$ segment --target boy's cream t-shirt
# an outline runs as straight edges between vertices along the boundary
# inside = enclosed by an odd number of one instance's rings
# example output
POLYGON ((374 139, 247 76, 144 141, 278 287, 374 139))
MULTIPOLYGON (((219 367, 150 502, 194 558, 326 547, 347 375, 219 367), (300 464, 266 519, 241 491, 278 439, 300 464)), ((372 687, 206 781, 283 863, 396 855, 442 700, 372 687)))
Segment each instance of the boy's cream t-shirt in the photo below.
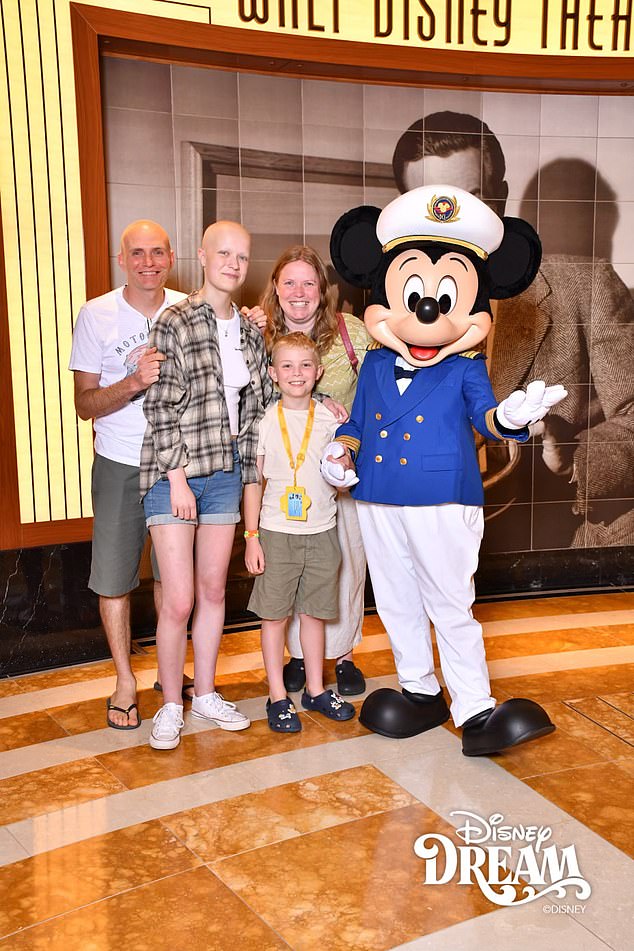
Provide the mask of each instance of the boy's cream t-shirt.
MULTIPOLYGON (((268 530, 292 534, 316 534, 336 527, 336 489, 328 484, 323 478, 320 471, 320 461, 324 448, 331 441, 338 426, 335 417, 319 403, 315 403, 315 417, 305 460, 297 472, 297 485, 304 487, 306 493, 312 501, 307 513, 307 521, 288 520, 280 506, 280 501, 288 486, 293 486, 293 474, 283 442, 278 417, 277 402, 268 408, 259 424, 257 455, 264 456, 263 474, 267 482, 264 492, 259 526, 268 530)), ((302 442, 308 416, 308 410, 283 410, 289 435, 292 454, 295 459, 302 442)))

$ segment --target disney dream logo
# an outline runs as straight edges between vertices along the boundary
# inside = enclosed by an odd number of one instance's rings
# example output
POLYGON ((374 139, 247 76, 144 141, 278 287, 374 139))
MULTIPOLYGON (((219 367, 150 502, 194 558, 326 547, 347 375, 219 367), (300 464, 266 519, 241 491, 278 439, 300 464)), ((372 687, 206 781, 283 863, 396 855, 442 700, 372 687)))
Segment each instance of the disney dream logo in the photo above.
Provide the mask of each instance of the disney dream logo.
POLYGON ((544 845, 552 835, 551 827, 529 825, 510 826, 504 824, 504 815, 494 814, 487 819, 466 811, 453 811, 450 816, 464 817, 464 823, 455 831, 465 845, 456 845, 453 840, 443 834, 429 833, 420 836, 414 843, 414 853, 425 861, 425 885, 442 885, 456 879, 458 884, 477 884, 483 894, 494 904, 504 906, 528 904, 549 894, 561 898, 565 897, 567 889, 576 889, 576 898, 581 901, 591 897, 591 886, 581 875, 574 844, 560 849, 554 844, 544 845), (442 856, 445 867, 440 871, 438 859, 442 856), (512 859, 516 859, 513 870, 508 866, 512 859), (518 848, 517 842, 527 843, 518 848))

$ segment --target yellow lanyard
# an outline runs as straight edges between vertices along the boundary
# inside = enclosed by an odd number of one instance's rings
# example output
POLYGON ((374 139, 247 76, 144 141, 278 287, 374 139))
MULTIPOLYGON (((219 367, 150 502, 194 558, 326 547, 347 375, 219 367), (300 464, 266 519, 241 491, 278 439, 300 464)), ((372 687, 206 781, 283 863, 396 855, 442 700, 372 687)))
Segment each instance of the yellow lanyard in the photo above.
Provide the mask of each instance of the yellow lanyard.
POLYGON ((306 426, 299 452, 297 454, 296 459, 293 458, 288 430, 285 419, 281 399, 278 403, 278 418, 282 436, 283 444, 288 456, 291 469, 294 475, 293 487, 297 486, 297 472, 305 460, 307 448, 312 430, 315 412, 315 401, 311 399, 306 426))

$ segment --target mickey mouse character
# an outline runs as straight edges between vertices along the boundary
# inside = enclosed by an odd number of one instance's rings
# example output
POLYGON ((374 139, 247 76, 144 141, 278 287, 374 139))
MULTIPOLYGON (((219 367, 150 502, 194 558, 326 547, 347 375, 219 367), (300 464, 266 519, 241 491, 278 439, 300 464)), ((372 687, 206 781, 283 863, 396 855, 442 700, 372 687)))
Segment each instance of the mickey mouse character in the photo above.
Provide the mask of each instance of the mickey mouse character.
POLYGON ((433 621, 444 679, 451 698, 451 716, 461 729, 464 755, 488 755, 552 732, 555 728, 541 706, 527 699, 511 699, 497 706, 491 694, 481 627, 472 614, 475 574, 483 529, 483 492, 472 426, 486 438, 528 440, 529 426, 567 395, 563 387, 534 382, 497 404, 486 372, 484 355, 473 349, 485 339, 492 325, 490 300, 513 297, 530 285, 541 261, 541 242, 532 227, 521 219, 500 218, 477 197, 451 185, 416 188, 392 201, 383 211, 365 205, 342 215, 331 234, 331 258, 340 275, 351 284, 372 290, 372 302, 365 312, 365 326, 377 344, 365 357, 349 422, 340 426, 322 461, 323 476, 335 486, 353 486, 377 608, 390 638, 402 692, 382 687, 366 698, 359 719, 370 730, 391 737, 413 736, 446 722, 450 713, 434 671, 430 626, 433 621))

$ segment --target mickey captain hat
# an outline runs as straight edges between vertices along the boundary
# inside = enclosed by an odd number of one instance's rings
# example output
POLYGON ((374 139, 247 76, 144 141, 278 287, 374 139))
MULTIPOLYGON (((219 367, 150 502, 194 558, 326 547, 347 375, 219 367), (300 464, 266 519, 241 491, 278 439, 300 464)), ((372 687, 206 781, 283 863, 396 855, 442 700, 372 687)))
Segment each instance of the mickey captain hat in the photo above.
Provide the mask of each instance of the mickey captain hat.
POLYGON ((419 187, 401 195, 386 206, 379 216, 376 227, 377 236, 384 253, 409 241, 432 241, 461 246, 472 251, 484 260, 501 245, 504 234, 504 225, 499 216, 477 197, 455 186, 442 184, 419 187))

